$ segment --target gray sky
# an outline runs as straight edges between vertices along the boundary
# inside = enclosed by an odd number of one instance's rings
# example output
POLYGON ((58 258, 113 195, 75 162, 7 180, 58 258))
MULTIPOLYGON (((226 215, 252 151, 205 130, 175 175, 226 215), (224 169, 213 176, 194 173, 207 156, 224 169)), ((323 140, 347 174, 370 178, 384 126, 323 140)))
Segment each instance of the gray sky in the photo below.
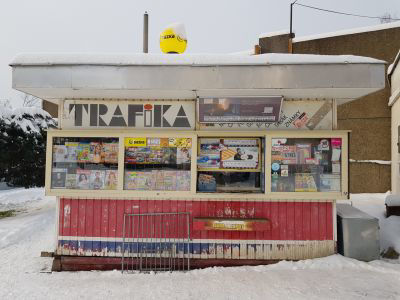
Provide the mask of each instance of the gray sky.
MULTIPOLYGON (((203 0, 199 1, 183 0, 148 0, 144 1, 122 0, 0 0, 0 99, 10 99, 14 107, 21 106, 19 94, 11 89, 11 69, 8 65, 16 54, 23 52, 142 52, 142 27, 144 11, 148 11, 150 23, 149 34, 149 53, 160 53, 158 42, 159 34, 166 25, 177 21, 185 23, 188 39, 188 47, 186 53, 227 53, 250 49, 256 44, 260 33, 289 29, 289 3, 294 0, 203 0)), ((294 11, 294 30, 297 37, 357 27, 379 24, 379 20, 343 16, 326 13, 295 6, 294 11)), ((387 12, 400 18, 400 0, 298 0, 299 3, 352 13, 364 15, 380 16, 387 12)))

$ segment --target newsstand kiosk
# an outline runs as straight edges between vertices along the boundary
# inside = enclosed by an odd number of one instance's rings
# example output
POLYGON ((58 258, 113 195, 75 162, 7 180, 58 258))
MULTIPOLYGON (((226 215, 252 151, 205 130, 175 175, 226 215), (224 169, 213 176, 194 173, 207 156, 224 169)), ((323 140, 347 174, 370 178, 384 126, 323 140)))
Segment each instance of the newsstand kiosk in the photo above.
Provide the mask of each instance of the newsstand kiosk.
POLYGON ((384 62, 364 57, 270 54, 250 56, 228 55, 162 55, 140 54, 123 55, 57 54, 21 54, 13 62, 13 88, 59 104, 58 129, 49 130, 47 135, 46 194, 57 196, 55 270, 120 269, 126 270, 185 270, 197 267, 265 264, 280 260, 296 260, 332 255, 336 250, 336 200, 348 198, 348 167, 349 131, 337 130, 336 106, 384 88, 384 62))

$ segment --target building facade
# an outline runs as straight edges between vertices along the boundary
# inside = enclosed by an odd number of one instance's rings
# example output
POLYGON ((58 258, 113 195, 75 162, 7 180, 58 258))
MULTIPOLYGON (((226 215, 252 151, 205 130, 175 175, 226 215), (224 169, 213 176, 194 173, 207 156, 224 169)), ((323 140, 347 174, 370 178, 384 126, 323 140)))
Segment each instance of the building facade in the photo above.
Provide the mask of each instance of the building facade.
MULTIPOLYGON (((359 193, 385 192, 391 189, 391 114, 388 102, 390 95, 390 88, 388 84, 383 90, 373 93, 349 103, 338 105, 337 115, 338 129, 351 130, 350 167, 350 193, 359 193)), ((293 54, 345 55, 357 55, 376 58, 389 62, 393 61, 400 46, 400 22, 373 26, 306 37, 294 38, 291 42, 289 33, 278 36, 260 36, 259 43, 261 53, 276 52, 289 52, 291 47, 293 54), (272 42, 279 45, 271 46, 272 42)))

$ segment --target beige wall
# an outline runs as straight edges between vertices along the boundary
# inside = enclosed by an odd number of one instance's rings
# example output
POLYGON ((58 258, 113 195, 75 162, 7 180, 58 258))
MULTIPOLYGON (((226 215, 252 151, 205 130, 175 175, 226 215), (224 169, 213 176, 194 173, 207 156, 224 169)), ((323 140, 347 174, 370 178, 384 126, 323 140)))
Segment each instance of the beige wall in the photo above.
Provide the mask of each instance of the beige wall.
MULTIPOLYGON (((398 148, 397 143, 400 142, 398 139, 398 126, 400 126, 400 96, 394 103, 391 108, 391 114, 392 118, 391 123, 392 128, 391 141, 392 139, 391 148, 392 165, 391 168, 392 174, 391 179, 392 193, 400 195, 400 155, 398 152, 398 148)), ((392 96, 399 92, 400 88, 400 65, 398 64, 394 70, 391 77, 391 88, 392 96)))

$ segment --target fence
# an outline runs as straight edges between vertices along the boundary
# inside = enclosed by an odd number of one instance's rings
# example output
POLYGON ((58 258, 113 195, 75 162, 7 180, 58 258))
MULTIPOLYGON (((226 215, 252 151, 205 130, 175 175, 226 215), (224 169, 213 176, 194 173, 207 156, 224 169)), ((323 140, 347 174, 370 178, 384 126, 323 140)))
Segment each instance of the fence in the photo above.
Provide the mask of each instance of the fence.
POLYGON ((190 269, 190 213, 184 212, 176 213, 155 213, 133 214, 124 214, 123 228, 122 263, 121 268, 122 272, 132 272, 138 269, 140 272, 159 271, 182 271, 190 269))

